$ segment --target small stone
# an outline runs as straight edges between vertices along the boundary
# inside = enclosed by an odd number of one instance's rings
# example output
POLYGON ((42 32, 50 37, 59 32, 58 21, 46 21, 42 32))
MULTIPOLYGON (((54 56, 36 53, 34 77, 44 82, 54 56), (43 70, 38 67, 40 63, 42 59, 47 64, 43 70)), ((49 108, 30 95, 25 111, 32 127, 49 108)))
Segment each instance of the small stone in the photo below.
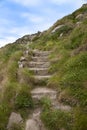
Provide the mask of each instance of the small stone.
POLYGON ((76 25, 79 26, 81 26, 79 25, 83 22, 77 22, 76 25))
POLYGON ((66 130, 63 128, 61 128, 61 130, 66 130))
POLYGON ((63 35, 63 33, 61 33, 60 36, 61 38, 63 35))
POLYGON ((26 49, 25 54, 27 54, 28 56, 29 52, 28 49, 27 51, 26 49))
POLYGON ((23 61, 26 61, 26 58, 22 56, 20 59, 21 63, 23 61))
POLYGON ((22 62, 18 61, 19 68, 23 68, 24 66, 22 62))
POLYGON ((26 36, 25 35, 24 40, 28 40, 28 36, 26 36))
POLYGON ((24 67, 22 63, 20 65, 19 63, 19 68, 23 68, 24 67))
POLYGON ((20 114, 13 112, 12 112, 9 118, 8 125, 7 124, 7 129, 10 130, 14 124, 17 125, 15 124, 20 125, 23 123, 23 120, 20 114))

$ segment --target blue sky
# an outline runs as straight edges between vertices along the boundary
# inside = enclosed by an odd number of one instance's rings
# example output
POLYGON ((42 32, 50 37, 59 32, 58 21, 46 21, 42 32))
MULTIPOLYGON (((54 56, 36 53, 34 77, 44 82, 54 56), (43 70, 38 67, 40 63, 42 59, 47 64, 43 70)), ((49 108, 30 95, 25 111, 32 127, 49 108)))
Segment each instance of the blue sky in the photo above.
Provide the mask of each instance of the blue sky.
POLYGON ((47 29, 52 25, 59 19, 66 15, 70 14, 71 13, 80 7, 84 2, 85 4, 87 0, 0 0, 0 47, 5 45, 5 44, 13 42, 18 38, 22 37, 24 35, 34 33, 38 31, 42 31, 47 29))

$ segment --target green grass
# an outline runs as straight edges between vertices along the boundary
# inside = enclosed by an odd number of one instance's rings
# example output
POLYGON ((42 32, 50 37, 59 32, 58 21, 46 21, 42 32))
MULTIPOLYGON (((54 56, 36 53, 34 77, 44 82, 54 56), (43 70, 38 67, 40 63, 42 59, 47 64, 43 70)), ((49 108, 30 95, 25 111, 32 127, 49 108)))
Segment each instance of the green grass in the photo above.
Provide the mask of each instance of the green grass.
POLYGON ((17 124, 14 123, 11 128, 10 130, 24 130, 23 125, 22 127, 22 123, 21 125, 17 124))
POLYGON ((31 71, 26 67, 26 68, 19 69, 21 70, 18 72, 19 78, 19 82, 23 83, 24 84, 28 84, 32 85, 33 81, 34 83, 33 72, 31 71))
POLYGON ((45 109, 50 109, 51 105, 51 102, 49 98, 47 97, 42 97, 40 101, 40 105, 42 106, 44 112, 45 109))
POLYGON ((52 104, 51 103, 50 99, 46 97, 43 97, 40 102, 42 106, 42 109, 41 118, 47 128, 47 129, 52 130, 58 130, 63 128, 69 130, 73 129, 72 128, 72 123, 71 125, 72 119, 71 113, 60 110, 53 110, 51 107, 52 104))
POLYGON ((6 130, 6 126, 8 122, 8 117, 10 113, 10 107, 8 106, 9 105, 3 102, 4 103, 0 104, 0 130, 6 130))
POLYGON ((29 90, 27 86, 25 84, 24 86, 22 85, 20 90, 15 99, 15 105, 16 109, 27 108, 33 108, 33 101, 29 90))
POLYGON ((17 44, 11 44, 7 45, 3 48, 2 49, 0 52, 0 59, 5 62, 7 62, 11 56, 11 55, 17 51, 21 50, 21 46, 17 44))
POLYGON ((82 111, 84 110, 80 108, 76 108, 74 111, 74 118, 75 120, 74 121, 73 130, 86 130, 87 128, 87 115, 86 111, 82 111))
POLYGON ((58 130, 63 128, 69 130, 71 130, 72 129, 71 124, 72 119, 70 113, 59 110, 51 110, 47 109, 43 111, 41 117, 41 118, 45 125, 49 130, 58 130))

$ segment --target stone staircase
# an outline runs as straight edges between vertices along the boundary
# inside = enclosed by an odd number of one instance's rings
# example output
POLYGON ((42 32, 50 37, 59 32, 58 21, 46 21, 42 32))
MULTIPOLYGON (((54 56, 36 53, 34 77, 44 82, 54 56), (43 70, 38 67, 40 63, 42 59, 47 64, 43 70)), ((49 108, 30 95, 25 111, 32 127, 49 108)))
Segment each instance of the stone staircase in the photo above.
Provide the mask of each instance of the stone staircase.
MULTIPOLYGON (((33 50, 33 55, 32 53, 31 61, 29 61, 28 66, 29 64, 29 69, 31 72, 32 70, 34 74, 34 78, 38 84, 36 85, 34 89, 32 89, 31 94, 34 101, 35 102, 39 102, 41 98, 45 96, 50 98, 51 100, 55 100, 57 95, 57 92, 53 90, 46 87, 47 86, 42 86, 42 82, 40 81, 47 80, 52 76, 49 73, 49 69, 50 65, 49 58, 50 51, 43 51, 33 50)), ((40 118, 41 109, 38 108, 38 110, 35 110, 32 115, 31 118, 26 121, 26 126, 25 130, 46 130, 46 129, 40 118)))
MULTIPOLYGON (((72 109, 68 106, 63 105, 59 103, 58 104, 57 97, 57 91, 46 87, 46 86, 47 85, 43 86, 41 81, 46 81, 53 75, 50 75, 49 70, 50 64, 49 60, 49 56, 51 52, 49 51, 45 51, 33 50, 32 52, 32 56, 30 61, 28 61, 28 67, 30 71, 33 71, 33 76, 35 81, 36 79, 37 85, 34 85, 34 87, 31 92, 32 98, 33 99, 35 103, 39 102, 42 97, 46 97, 50 99, 52 104, 52 107, 55 109, 68 110, 72 109)), ((39 105, 33 112, 31 118, 29 118, 26 122, 26 126, 25 130, 46 130, 46 129, 43 124, 40 118, 41 108, 39 108, 39 105)))
POLYGON ((50 51, 43 51, 33 50, 33 54, 31 58, 31 61, 27 64, 29 64, 29 70, 33 71, 34 73, 34 77, 36 81, 40 80, 39 81, 48 79, 52 76, 49 74, 49 69, 50 63, 49 60, 48 62, 49 58, 50 51))

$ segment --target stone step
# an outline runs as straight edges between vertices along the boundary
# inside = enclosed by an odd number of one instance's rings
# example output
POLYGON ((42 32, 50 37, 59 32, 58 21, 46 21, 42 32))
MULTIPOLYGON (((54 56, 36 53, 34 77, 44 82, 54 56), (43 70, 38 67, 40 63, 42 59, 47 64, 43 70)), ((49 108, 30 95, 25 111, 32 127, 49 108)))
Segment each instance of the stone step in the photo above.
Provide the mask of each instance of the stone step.
POLYGON ((36 62, 32 61, 30 62, 29 63, 29 67, 34 67, 41 68, 45 68, 50 66, 50 62, 36 62))
POLYGON ((35 75, 41 75, 39 76, 43 75, 41 76, 48 75, 48 68, 29 68, 29 70, 33 71, 35 75))
POLYGON ((36 56, 43 56, 41 57, 45 56, 47 56, 52 52, 50 51, 45 51, 33 50, 33 55, 36 56))
POLYGON ((41 76, 38 75, 34 76, 34 79, 37 80, 46 80, 52 77, 51 75, 41 76))
POLYGON ((57 97, 57 92, 54 90, 48 88, 42 87, 44 88, 38 87, 40 88, 36 88, 31 91, 32 98, 35 100, 39 100, 43 97, 45 97, 45 96, 51 99, 51 100, 55 100, 57 97))
POLYGON ((48 60, 48 56, 41 57, 35 56, 33 56, 31 57, 32 61, 37 62, 47 62, 48 60))
POLYGON ((62 110, 69 111, 71 110, 71 107, 68 105, 63 104, 58 102, 59 101, 54 100, 56 101, 52 102, 52 104, 53 108, 62 110))

